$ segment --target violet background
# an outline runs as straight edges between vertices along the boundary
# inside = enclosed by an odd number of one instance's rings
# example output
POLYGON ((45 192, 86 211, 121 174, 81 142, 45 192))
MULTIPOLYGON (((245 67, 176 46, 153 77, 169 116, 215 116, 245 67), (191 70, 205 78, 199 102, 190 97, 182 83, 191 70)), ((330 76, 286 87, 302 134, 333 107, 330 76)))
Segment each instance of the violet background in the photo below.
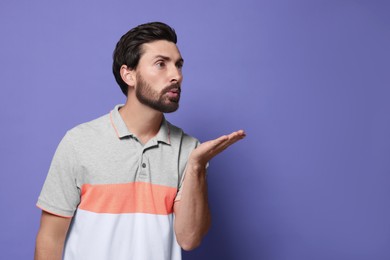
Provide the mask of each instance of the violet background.
POLYGON ((125 101, 111 73, 111 55, 117 41, 127 30, 141 23, 158 20, 168 23, 176 29, 179 37, 178 45, 185 60, 183 93, 180 110, 167 116, 170 121, 204 141, 243 127, 247 133, 247 138, 213 160, 209 172, 209 194, 213 217, 213 226, 200 248, 183 255, 185 259, 343 260, 348 259, 390 260, 390 101, 390 3, 386 1, 343 0, 339 1, 264 1, 260 0, 196 1, 126 1, 122 0, 106 1, 13 1, 1 0, 0 5, 0 119, 0 205, 0 259, 33 259, 35 235, 39 225, 40 211, 35 204, 56 147, 66 130, 80 123, 91 120, 110 111, 114 105, 125 101))

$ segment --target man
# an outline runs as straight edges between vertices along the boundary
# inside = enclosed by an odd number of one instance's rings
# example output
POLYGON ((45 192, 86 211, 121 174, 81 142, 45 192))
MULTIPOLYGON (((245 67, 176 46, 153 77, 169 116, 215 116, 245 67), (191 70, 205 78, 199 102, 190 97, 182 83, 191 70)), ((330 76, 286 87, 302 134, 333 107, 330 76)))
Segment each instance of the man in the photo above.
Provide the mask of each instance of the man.
POLYGON ((241 130, 202 144, 165 120, 163 113, 173 112, 178 109, 181 90, 183 59, 176 45, 177 41, 175 31, 166 24, 156 22, 141 25, 127 32, 119 41, 114 52, 113 73, 122 91, 127 97, 125 105, 118 105, 108 114, 90 122, 78 126, 68 131, 58 147, 37 204, 42 210, 41 224, 37 237, 35 259, 77 259, 88 260, 111 259, 115 260, 128 259, 181 259, 181 249, 190 250, 198 246, 210 225, 210 216, 207 199, 206 168, 208 161, 232 144, 244 137, 245 133, 241 130))

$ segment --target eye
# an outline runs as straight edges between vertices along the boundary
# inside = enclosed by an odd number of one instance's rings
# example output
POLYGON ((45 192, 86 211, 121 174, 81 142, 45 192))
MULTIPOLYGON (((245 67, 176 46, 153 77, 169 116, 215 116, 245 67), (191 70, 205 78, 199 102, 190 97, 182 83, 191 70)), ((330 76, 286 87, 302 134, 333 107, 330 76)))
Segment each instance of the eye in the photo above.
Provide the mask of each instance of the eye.
POLYGON ((166 65, 164 61, 158 61, 157 63, 156 61, 156 66, 159 68, 164 68, 166 65))
POLYGON ((176 66, 178 69, 182 69, 183 65, 183 63, 181 62, 179 63, 177 63, 176 66))

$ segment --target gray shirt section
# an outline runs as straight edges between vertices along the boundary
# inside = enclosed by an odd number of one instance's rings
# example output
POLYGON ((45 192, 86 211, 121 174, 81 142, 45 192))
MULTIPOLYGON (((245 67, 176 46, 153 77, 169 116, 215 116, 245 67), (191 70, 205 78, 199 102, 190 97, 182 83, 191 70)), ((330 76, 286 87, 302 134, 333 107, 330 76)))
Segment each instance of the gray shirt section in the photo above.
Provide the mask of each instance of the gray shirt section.
POLYGON ((145 182, 172 187, 180 190, 188 157, 192 151, 200 143, 196 139, 186 134, 179 128, 171 124, 164 119, 157 135, 144 145, 139 142, 136 136, 129 132, 118 111, 120 104, 108 114, 92 121, 80 125, 68 131, 60 143, 53 158, 46 180, 36 205, 45 211, 62 216, 72 217, 80 201, 82 186, 86 184, 113 184, 137 182, 145 182))

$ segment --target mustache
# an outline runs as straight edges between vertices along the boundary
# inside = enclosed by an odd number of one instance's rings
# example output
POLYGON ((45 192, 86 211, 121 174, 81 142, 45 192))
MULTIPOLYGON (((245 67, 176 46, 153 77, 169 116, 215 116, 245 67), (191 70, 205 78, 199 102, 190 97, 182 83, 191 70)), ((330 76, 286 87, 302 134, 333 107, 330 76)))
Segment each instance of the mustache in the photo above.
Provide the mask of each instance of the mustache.
POLYGON ((181 93, 181 87, 180 83, 175 83, 173 84, 172 84, 166 87, 162 90, 162 94, 163 92, 164 94, 171 91, 175 92, 179 94, 181 93))

